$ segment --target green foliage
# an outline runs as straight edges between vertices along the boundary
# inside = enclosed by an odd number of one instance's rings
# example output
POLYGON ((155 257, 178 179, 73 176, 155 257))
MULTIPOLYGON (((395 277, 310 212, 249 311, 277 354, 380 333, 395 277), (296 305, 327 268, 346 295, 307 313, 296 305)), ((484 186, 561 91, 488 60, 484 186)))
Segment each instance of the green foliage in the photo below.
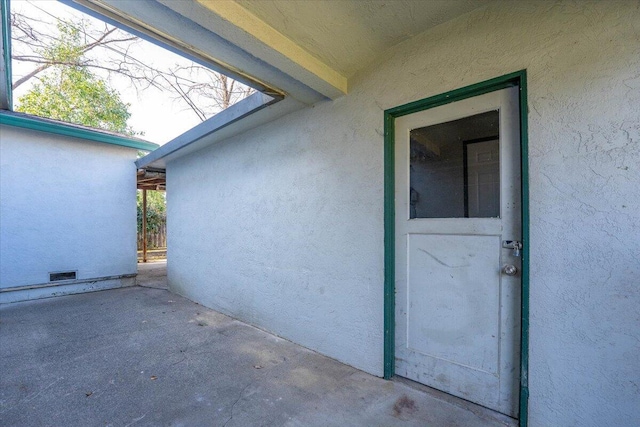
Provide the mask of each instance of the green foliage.
POLYGON ((67 22, 62 20, 57 23, 58 36, 53 43, 40 49, 40 53, 42 57, 52 63, 57 63, 75 66, 79 66, 84 52, 81 30, 85 25, 85 21, 77 22, 67 22))
POLYGON ((130 114, 128 110, 129 104, 122 103, 117 92, 107 87, 105 82, 93 75, 88 71, 80 67, 64 67, 55 70, 41 79, 40 83, 35 84, 31 90, 19 99, 15 110, 39 116, 129 135, 136 134, 127 124, 130 114))
POLYGON ((56 41, 41 52, 46 59, 54 64, 42 78, 23 96, 19 99, 15 110, 39 116, 133 136, 137 134, 126 124, 130 116, 129 110, 130 104, 122 102, 118 92, 110 88, 104 80, 90 72, 82 63, 83 52, 79 30, 73 25, 60 23, 58 27, 60 36, 56 41))
MULTIPOLYGON (((147 190, 147 232, 149 233, 158 232, 166 221, 166 204, 165 193, 161 191, 157 191, 147 190)), ((142 207, 143 200, 142 191, 138 189, 137 194, 137 226, 138 233, 139 235, 142 231, 143 205, 142 207)))

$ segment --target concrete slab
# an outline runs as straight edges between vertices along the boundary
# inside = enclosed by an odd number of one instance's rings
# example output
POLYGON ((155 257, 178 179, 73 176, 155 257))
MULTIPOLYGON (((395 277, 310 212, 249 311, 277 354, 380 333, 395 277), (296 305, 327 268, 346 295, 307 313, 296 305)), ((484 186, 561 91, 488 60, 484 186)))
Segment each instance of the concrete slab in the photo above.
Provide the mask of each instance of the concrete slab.
POLYGON ((0 307, 0 425, 13 426, 305 426, 511 426, 512 420, 472 404, 426 388, 421 389, 402 382, 384 381, 160 289, 135 287, 11 304, 0 307))
POLYGON ((157 288, 160 289, 168 289, 167 274, 167 259, 162 260, 150 261, 146 263, 138 263, 138 274, 136 278, 136 284, 140 286, 157 288))

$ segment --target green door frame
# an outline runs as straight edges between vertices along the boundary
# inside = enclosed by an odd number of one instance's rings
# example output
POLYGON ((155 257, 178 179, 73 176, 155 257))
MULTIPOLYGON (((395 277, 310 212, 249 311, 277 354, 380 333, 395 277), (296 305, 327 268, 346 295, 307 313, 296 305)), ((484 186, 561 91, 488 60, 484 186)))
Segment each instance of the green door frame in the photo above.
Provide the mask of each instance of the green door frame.
POLYGON ((386 110, 384 114, 384 295, 384 378, 389 379, 394 376, 395 342, 395 118, 510 87, 519 86, 521 162, 521 208, 523 249, 522 255, 521 330, 520 402, 519 423, 521 427, 527 427, 528 406, 529 290, 529 218, 528 175, 528 122, 526 69, 516 72, 386 110))

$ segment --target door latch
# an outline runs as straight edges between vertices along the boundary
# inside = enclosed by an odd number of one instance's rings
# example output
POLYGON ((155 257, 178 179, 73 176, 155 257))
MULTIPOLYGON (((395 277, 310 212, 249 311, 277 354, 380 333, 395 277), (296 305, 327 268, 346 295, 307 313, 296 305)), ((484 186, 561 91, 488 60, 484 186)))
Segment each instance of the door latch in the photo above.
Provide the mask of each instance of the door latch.
POLYGON ((512 255, 516 257, 520 257, 520 252, 522 248, 523 247, 522 242, 513 240, 506 240, 502 241, 502 248, 508 249, 512 249, 513 250, 512 255))

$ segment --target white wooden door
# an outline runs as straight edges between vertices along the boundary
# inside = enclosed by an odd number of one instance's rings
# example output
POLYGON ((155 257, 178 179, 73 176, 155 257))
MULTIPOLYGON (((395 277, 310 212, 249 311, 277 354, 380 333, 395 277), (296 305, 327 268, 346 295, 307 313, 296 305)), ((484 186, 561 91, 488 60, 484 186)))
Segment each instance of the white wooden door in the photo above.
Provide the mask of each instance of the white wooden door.
POLYGON ((520 204, 521 200, 518 88, 509 88, 398 118, 395 123, 396 217, 396 325, 395 373, 400 375, 517 418, 519 381, 521 259, 517 250, 505 247, 521 240, 520 204))

